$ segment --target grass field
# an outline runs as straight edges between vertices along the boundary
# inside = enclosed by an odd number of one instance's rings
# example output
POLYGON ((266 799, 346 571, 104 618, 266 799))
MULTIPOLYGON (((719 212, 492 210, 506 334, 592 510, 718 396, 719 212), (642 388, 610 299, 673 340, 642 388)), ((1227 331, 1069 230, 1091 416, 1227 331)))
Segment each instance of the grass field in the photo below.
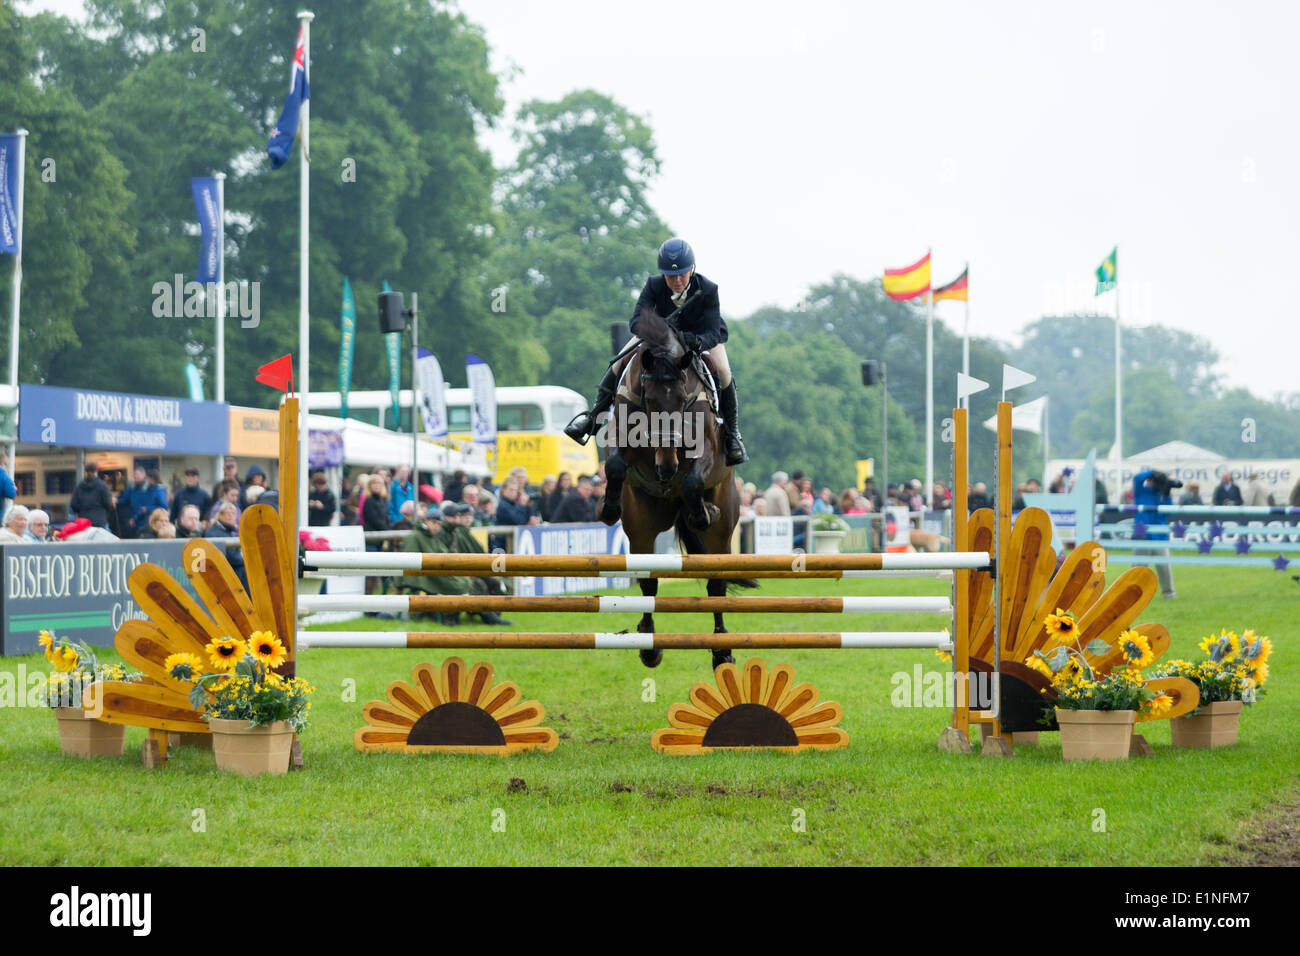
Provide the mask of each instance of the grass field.
MULTIPOLYGON (((1295 610, 1300 589, 1290 575, 1265 569, 1178 568, 1178 600, 1153 602, 1139 620, 1164 622, 1173 636, 1172 654, 1193 654, 1197 639, 1223 626, 1271 635, 1275 645, 1267 693, 1243 714, 1240 744, 1217 751, 1173 750, 1167 721, 1144 725, 1154 757, 1109 764, 1065 764, 1054 733, 1007 761, 940 753, 934 743, 949 718, 946 709, 892 707, 893 675, 945 666, 929 651, 795 651, 765 658, 788 661, 827 698, 842 703, 851 747, 834 753, 660 756, 647 741, 693 682, 708 677, 708 651, 668 652, 661 668, 647 671, 630 651, 502 651, 458 656, 485 660, 547 708, 547 723, 563 736, 556 752, 507 758, 362 755, 351 748, 362 705, 437 652, 398 650, 306 650, 298 669, 317 686, 313 725, 303 737, 306 768, 285 777, 247 780, 216 772, 211 753, 180 747, 165 771, 146 771, 138 762, 143 730, 128 729, 125 757, 84 762, 60 756, 53 716, 24 706, 1 710, 0 863, 9 865, 778 864, 880 864, 1186 865, 1250 861, 1255 844, 1274 827, 1279 801, 1294 801, 1300 770, 1295 728, 1300 717, 1295 610), (642 701, 647 677, 655 682, 656 701, 642 701)), ((732 630, 930 629, 944 626, 936 617, 737 615, 727 618, 732 630)), ((759 594, 945 593, 939 581, 775 581, 765 581, 759 594)), ((635 628, 633 616, 514 614, 515 629, 573 631, 635 628)), ((711 630, 707 616, 660 616, 662 630, 711 630)), ((660 594, 703 594, 702 583, 671 582, 660 594)), ((42 669, 43 658, 5 659, 3 670, 42 669)), ((343 628, 377 627, 381 622, 364 619, 343 628)))

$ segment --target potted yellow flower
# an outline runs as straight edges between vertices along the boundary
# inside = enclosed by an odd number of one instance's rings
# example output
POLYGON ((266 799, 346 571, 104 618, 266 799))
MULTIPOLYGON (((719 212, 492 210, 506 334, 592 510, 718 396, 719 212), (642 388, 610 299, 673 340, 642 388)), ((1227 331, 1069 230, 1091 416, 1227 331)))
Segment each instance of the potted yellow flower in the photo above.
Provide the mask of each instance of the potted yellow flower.
POLYGON ((1171 720, 1171 738, 1174 746, 1198 748, 1229 746, 1237 742, 1240 716, 1244 705, 1255 702, 1269 676, 1268 660, 1272 650, 1271 638, 1247 630, 1240 635, 1223 629, 1218 635, 1209 635, 1198 644, 1208 658, 1194 662, 1180 659, 1169 661, 1162 669, 1162 676, 1185 677, 1198 686, 1201 703, 1194 712, 1171 720))
POLYGON ((1172 698, 1149 691, 1140 670, 1154 658, 1147 638, 1137 631, 1125 630, 1117 640, 1124 662, 1100 676, 1088 661, 1089 656, 1097 658, 1112 651, 1112 645, 1097 639, 1081 648, 1078 642, 1077 622, 1072 613, 1059 610, 1045 619, 1045 628, 1062 643, 1048 651, 1036 650, 1026 661, 1027 665, 1048 677, 1061 739, 1062 755, 1065 760, 1128 759, 1133 728, 1139 712, 1156 714, 1173 706, 1172 698))
POLYGON ((284 774, 288 769, 293 736, 306 728, 313 688, 300 678, 285 678, 274 672, 288 657, 283 643, 270 632, 255 632, 247 640, 226 636, 213 641, 204 647, 209 659, 206 663, 196 654, 180 653, 169 656, 163 665, 174 678, 195 683, 190 695, 192 706, 203 714, 212 729, 213 749, 218 768, 248 776, 264 773, 284 774))
POLYGON ((58 721, 61 751, 66 756, 89 757, 123 755, 126 725, 104 722, 83 709, 82 698, 85 688, 99 680, 131 681, 140 679, 139 673, 129 672, 120 664, 100 664, 94 651, 84 642, 75 643, 56 637, 49 631, 41 631, 39 642, 52 669, 46 684, 46 703, 53 711, 58 721))

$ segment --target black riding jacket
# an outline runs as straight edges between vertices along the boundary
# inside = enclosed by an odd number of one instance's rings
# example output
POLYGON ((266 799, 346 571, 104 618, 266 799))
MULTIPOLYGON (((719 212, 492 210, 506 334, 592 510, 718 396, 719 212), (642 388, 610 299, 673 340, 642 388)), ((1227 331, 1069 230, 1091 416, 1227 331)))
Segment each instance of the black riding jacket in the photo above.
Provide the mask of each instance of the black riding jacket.
MULTIPOLYGON (((726 322, 721 318, 717 285, 696 272, 691 278, 686 291, 687 300, 701 292, 674 321, 679 330, 692 332, 700 337, 702 350, 707 350, 727 341, 728 333, 726 322)), ((642 310, 652 308, 661 316, 667 317, 677 308, 664 276, 656 275, 649 278, 639 297, 630 326, 630 333, 638 335, 638 317, 642 310)))

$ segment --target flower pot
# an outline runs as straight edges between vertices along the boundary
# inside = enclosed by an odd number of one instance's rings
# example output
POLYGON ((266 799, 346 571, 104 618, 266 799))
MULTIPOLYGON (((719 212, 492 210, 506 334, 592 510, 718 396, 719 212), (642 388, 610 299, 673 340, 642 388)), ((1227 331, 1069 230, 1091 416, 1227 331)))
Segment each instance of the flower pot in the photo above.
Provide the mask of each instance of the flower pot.
POLYGON ((1100 760, 1127 759, 1130 753, 1132 732, 1136 716, 1135 710, 1110 711, 1054 709, 1060 730, 1063 760, 1100 760))
POLYGON ((126 725, 109 723, 90 716, 81 707, 60 707, 53 709, 58 722, 61 749, 64 755, 80 757, 121 756, 124 751, 126 725))
POLYGON ((246 721, 212 718, 209 722, 212 732, 213 749, 217 768, 245 776, 253 776, 265 773, 284 774, 288 771, 291 746, 294 738, 293 730, 287 721, 277 721, 265 726, 249 727, 246 721))
POLYGON ((813 553, 820 554, 838 554, 841 550, 842 541, 847 532, 836 530, 814 530, 812 534, 813 546, 813 553))
POLYGON ((1233 745, 1237 742, 1239 719, 1243 706, 1243 701, 1221 701, 1203 705, 1191 714, 1175 718, 1170 721, 1172 744, 1177 747, 1208 748, 1233 745))
POLYGON ((320 594, 325 583, 325 578, 299 578, 297 582, 297 590, 300 595, 313 594, 320 594))

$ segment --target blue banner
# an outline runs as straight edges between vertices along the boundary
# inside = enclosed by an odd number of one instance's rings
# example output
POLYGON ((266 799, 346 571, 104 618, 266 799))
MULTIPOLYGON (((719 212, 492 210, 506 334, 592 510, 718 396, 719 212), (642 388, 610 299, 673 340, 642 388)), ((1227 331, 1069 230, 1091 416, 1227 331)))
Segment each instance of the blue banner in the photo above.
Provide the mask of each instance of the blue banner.
MULTIPOLYGON (((573 554, 630 554, 629 543, 620 523, 610 527, 600 523, 520 526, 515 529, 514 554, 564 555, 573 554)), ((515 577, 515 594, 531 596, 561 594, 600 589, 630 587, 632 578, 610 577, 515 577)))
POLYGON ((18 184, 21 144, 19 135, 2 135, 0 139, 0 253, 17 254, 19 249, 19 235, 20 231, 18 209, 20 200, 18 184))
POLYGON ((20 386, 18 441, 71 447, 218 455, 229 453, 230 415, 228 403, 186 401, 181 399, 24 384, 20 386))
POLYGON ((213 178, 192 178, 191 187, 200 229, 200 253, 196 281, 204 285, 218 282, 220 278, 219 218, 220 214, 217 179, 213 178))

